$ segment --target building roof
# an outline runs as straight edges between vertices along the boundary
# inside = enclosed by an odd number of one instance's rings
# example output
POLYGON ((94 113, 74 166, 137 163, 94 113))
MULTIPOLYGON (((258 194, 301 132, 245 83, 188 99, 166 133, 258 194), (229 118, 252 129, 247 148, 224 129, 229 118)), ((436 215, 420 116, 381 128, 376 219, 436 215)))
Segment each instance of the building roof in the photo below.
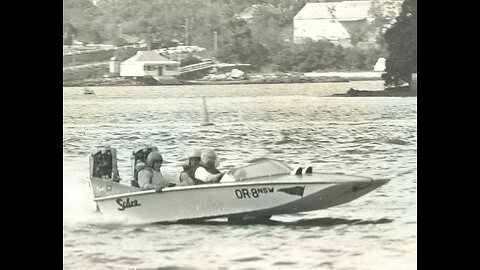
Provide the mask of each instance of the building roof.
POLYGON ((373 1, 343 1, 341 2, 334 2, 312 3, 308 3, 296 14, 294 18, 295 20, 310 19, 336 19, 341 21, 344 20, 359 20, 367 18, 372 16, 368 13, 372 5, 373 1))
MULTIPOLYGON (((354 21, 366 19, 370 21, 373 20, 373 15, 369 13, 375 1, 343 1, 341 2, 332 2, 312 3, 308 3, 295 15, 294 20, 315 19, 336 19, 340 21, 354 21)), ((386 6, 382 7, 384 8, 383 12, 387 12, 389 10, 398 15, 400 12, 403 0, 394 0, 392 1, 385 2, 386 6)), ((377 1, 376 6, 380 5, 377 1)))
POLYGON ((347 30, 345 28, 339 21, 328 19, 320 19, 315 22, 315 26, 296 33, 296 38, 300 38, 307 37, 311 38, 315 40, 320 39, 336 40, 343 39, 347 39, 351 37, 347 30))
POLYGON ((162 56, 155 51, 137 51, 137 54, 126 60, 121 63, 124 64, 134 64, 139 62, 148 63, 173 64, 177 64, 180 62, 174 61, 173 61, 163 56, 162 56))

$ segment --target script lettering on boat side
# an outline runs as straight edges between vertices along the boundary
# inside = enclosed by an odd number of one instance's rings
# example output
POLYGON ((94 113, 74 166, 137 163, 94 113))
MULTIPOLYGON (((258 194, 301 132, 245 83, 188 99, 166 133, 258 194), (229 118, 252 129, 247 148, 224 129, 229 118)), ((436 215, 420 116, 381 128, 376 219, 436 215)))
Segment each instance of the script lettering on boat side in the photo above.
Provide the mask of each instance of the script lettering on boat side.
POLYGON ((235 190, 235 194, 238 199, 257 198, 262 194, 273 193, 274 191, 274 187, 265 187, 261 188, 256 188, 246 189, 248 188, 241 189, 237 189, 235 190))
POLYGON ((120 206, 120 208, 116 208, 120 211, 125 211, 123 210, 127 208, 141 206, 141 204, 136 200, 129 201, 131 200, 128 197, 125 201, 121 198, 117 198, 119 199, 116 199, 116 203, 120 206))

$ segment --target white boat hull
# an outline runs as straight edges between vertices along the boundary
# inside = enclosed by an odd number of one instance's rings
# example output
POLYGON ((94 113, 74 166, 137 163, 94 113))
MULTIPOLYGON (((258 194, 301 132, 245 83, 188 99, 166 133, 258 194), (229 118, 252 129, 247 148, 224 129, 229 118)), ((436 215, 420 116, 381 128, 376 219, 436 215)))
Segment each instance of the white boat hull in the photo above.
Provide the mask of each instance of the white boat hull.
POLYGON ((159 193, 152 190, 140 190, 102 179, 92 178, 91 181, 95 196, 95 200, 101 213, 114 220, 119 220, 131 223, 173 222, 185 220, 218 218, 219 217, 238 217, 269 216, 279 214, 285 214, 322 209, 349 202, 375 189, 389 181, 385 179, 374 180, 370 178, 337 174, 313 174, 309 175, 267 177, 257 181, 253 180, 228 183, 207 184, 194 186, 165 188, 159 193))

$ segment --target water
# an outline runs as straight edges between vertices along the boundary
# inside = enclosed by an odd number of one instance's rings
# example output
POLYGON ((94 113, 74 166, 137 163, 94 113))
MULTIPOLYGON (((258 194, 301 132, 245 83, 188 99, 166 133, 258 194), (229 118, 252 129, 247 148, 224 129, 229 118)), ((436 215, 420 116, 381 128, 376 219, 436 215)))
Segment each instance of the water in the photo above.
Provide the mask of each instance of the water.
POLYGON ((416 269, 416 244, 417 238, 416 199, 417 99, 413 97, 402 98, 388 97, 326 97, 334 93, 343 93, 351 87, 358 89, 382 89, 382 82, 378 81, 365 82, 263 85, 140 87, 91 87, 97 96, 83 95, 83 88, 64 88, 64 269, 416 269), (109 144, 118 150, 120 175, 126 183, 130 175, 130 155, 133 146, 144 143, 158 146, 166 161, 161 169, 165 174, 175 176, 181 171, 181 165, 191 148, 209 146, 215 149, 222 161, 220 169, 237 166, 253 158, 270 157, 284 161, 292 166, 312 165, 317 172, 340 172, 377 177, 391 177, 392 181, 379 189, 347 204, 328 209, 291 215, 273 216, 271 224, 230 225, 223 218, 200 224, 172 224, 126 225, 110 221, 97 214, 88 185, 88 156, 91 149, 99 145, 109 144), (212 126, 200 126, 203 116, 202 99, 205 95, 212 126))

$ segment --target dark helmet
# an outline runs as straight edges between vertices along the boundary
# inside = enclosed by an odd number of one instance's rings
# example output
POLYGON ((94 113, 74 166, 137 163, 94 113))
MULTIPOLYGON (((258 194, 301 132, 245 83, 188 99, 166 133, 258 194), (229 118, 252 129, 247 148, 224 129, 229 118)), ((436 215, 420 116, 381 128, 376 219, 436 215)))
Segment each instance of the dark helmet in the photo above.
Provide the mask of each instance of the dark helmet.
POLYGON ((153 163, 156 161, 163 161, 163 159, 162 155, 158 152, 154 151, 149 154, 147 158, 147 164, 149 167, 153 167, 153 163))

